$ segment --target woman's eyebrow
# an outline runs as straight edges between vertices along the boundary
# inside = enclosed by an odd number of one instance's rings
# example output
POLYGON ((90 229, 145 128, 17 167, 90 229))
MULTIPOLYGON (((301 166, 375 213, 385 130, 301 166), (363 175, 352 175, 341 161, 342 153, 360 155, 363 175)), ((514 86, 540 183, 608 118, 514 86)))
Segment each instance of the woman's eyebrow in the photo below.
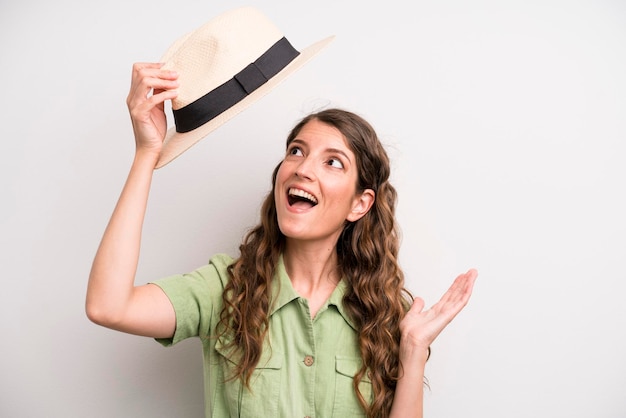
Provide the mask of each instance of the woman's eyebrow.
POLYGON ((297 139, 297 138, 293 140, 288 144, 290 145, 294 144, 307 145, 305 141, 301 139, 297 139))
POLYGON ((347 153, 340 149, 334 148, 330 148, 326 149, 326 152, 329 153, 339 154, 343 156, 351 163, 352 163, 352 161, 350 157, 349 157, 347 153))

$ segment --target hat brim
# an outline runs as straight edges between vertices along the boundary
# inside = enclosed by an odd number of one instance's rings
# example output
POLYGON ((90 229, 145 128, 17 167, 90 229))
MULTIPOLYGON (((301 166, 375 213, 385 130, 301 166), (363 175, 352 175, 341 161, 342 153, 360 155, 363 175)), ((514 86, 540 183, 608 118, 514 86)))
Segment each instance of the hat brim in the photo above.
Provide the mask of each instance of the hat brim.
POLYGON ((205 124, 191 131, 183 133, 178 133, 173 126, 167 131, 159 159, 155 168, 157 169, 162 167, 169 163, 179 156, 210 133, 258 100, 269 92, 290 75, 301 67, 330 43, 334 38, 334 36, 330 36, 309 46, 301 51, 299 55, 277 74, 249 95, 228 109, 205 124))

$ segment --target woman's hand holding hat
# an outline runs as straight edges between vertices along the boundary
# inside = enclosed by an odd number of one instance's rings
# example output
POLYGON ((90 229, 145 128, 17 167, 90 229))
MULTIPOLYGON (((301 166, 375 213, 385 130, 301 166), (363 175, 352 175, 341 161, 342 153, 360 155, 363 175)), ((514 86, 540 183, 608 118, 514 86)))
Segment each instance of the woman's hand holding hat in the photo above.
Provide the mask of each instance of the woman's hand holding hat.
POLYGON ((131 118, 135 136, 137 153, 146 151, 155 157, 155 163, 159 156, 167 129, 167 122, 164 110, 164 101, 176 98, 178 94, 178 75, 175 71, 162 70, 163 63, 135 63, 133 66, 131 86, 127 99, 127 104, 131 118))

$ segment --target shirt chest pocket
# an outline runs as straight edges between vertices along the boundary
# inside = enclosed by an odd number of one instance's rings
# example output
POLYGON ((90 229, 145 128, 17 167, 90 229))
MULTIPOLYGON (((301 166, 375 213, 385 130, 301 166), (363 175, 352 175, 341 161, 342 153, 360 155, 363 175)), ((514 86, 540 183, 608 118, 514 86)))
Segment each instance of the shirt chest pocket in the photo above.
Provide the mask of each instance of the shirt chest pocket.
MULTIPOLYGON (((336 389, 335 400, 333 408, 333 417, 365 417, 365 413, 361 406, 353 386, 353 379, 359 370, 362 364, 361 358, 357 357, 336 356, 335 361, 335 378, 336 389)), ((371 403, 372 397, 372 385, 370 379, 365 375, 359 384, 359 389, 366 402, 371 403)))
POLYGON ((227 379, 233 375, 234 359, 221 341, 217 340, 215 348, 220 357, 220 366, 226 381, 224 385, 224 396, 231 417, 267 417, 278 416, 278 407, 279 397, 282 381, 283 355, 276 350, 265 349, 250 379, 250 389, 246 388, 241 379, 227 379))

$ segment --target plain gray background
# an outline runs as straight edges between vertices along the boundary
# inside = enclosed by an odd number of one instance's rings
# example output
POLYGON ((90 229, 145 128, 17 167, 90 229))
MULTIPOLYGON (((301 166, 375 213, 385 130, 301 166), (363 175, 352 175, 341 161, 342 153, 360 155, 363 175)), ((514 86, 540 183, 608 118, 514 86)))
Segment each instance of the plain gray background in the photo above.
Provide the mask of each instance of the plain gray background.
POLYGON ((271 169, 282 156, 286 132, 303 114, 328 105, 344 107, 364 115, 377 129, 394 162, 393 180, 399 191, 398 217, 404 237, 401 258, 409 288, 432 305, 458 273, 475 266, 480 274, 471 303, 435 343, 427 371, 431 387, 425 398, 427 417, 519 417, 616 418, 626 416, 626 293, 624 260, 626 256, 626 3, 617 0, 445 1, 248 1, 37 1, 2 2, 0 7, 2 160, 0 165, 1 293, 0 417, 200 417, 203 401, 200 343, 193 339, 166 350, 150 339, 117 333, 89 323, 84 313, 84 298, 91 261, 133 158, 133 138, 125 104, 133 61, 157 61, 173 41, 223 11, 242 4, 259 5, 299 50, 332 33, 337 41, 277 89, 156 174, 147 217, 137 283, 198 267, 217 251, 235 254, 242 234, 256 222, 261 198, 269 190, 271 169))

